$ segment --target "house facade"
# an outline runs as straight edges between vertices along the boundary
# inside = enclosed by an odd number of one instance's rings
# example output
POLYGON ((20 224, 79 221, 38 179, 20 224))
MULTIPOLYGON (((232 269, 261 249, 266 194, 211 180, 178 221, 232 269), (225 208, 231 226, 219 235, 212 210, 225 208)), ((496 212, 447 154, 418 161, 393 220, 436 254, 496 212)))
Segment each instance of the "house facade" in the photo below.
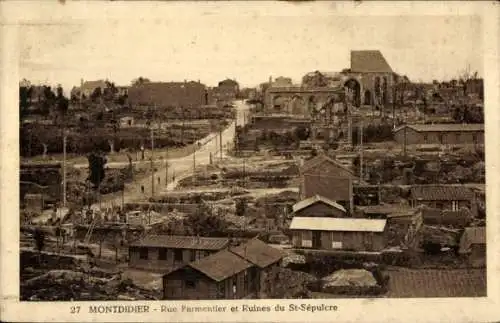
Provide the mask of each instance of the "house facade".
POLYGON ((265 295, 267 292, 271 292, 274 286, 271 282, 275 280, 274 273, 275 273, 274 269, 280 267, 282 260, 285 255, 281 250, 274 248, 263 242, 257 239, 252 239, 247 242, 236 247, 230 249, 231 252, 241 257, 255 266, 252 278, 255 283, 255 291, 258 295, 263 294, 265 295))
POLYGON ((355 177, 351 171, 336 161, 322 154, 321 154, 308 161, 300 168, 301 185, 300 188, 300 199, 306 199, 318 195, 333 201, 343 206, 349 213, 353 208, 353 184, 355 177))
POLYGON ((187 107, 199 107, 208 104, 208 96, 205 85, 199 82, 191 81, 186 81, 182 82, 154 82, 138 84, 130 87, 128 90, 128 101, 131 106, 150 106, 155 105, 158 107, 187 107))
POLYGON ((185 236, 151 235, 129 244, 129 267, 132 268, 147 270, 166 270, 194 261, 204 258, 228 247, 229 240, 225 238, 216 238, 185 236))
POLYGON ((477 145, 484 145, 484 124, 414 124, 412 125, 404 125, 394 130, 394 138, 396 142, 402 145, 431 144, 456 145, 472 144, 477 145))
POLYGON ((465 208, 471 211, 472 215, 476 215, 478 210, 474 192, 469 188, 462 186, 438 185, 415 185, 410 190, 409 202, 412 207, 426 206, 426 207, 443 210, 459 211, 464 208, 465 208))
POLYGON ((319 195, 315 195, 300 201, 292 206, 293 216, 304 217, 337 217, 341 218, 347 216, 347 212, 345 208, 341 205, 329 199, 319 195))
POLYGON ((366 219, 344 218, 294 217, 290 225, 290 230, 292 234, 292 247, 298 249, 310 249, 336 251, 380 251, 386 247, 386 219, 366 219))
POLYGON ((191 300, 236 299, 241 299, 250 296, 256 292, 256 267, 239 256, 227 250, 225 250, 191 263, 168 273, 163 276, 163 298, 171 300, 191 300))

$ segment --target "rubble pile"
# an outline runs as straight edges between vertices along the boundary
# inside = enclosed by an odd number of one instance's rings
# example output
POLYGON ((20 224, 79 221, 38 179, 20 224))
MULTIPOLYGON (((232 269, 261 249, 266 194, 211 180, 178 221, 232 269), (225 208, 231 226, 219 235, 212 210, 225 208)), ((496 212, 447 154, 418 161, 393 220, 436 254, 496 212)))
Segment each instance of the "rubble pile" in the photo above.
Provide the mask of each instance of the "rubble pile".
POLYGON ((51 301, 64 300, 68 301, 81 300, 109 300, 118 299, 141 300, 155 300, 159 299, 158 292, 141 288, 133 284, 131 280, 122 280, 120 272, 111 276, 101 273, 66 270, 52 270, 44 274, 30 279, 21 283, 21 300, 38 301, 51 301), (100 277, 93 275, 99 275, 100 277))
POLYGON ((322 288, 334 287, 339 286, 352 286, 365 287, 376 286, 377 282, 370 271, 363 269, 341 269, 326 277, 322 278, 322 288))
POLYGON ((443 246, 449 246, 447 247, 457 246, 459 241, 460 231, 437 226, 424 225, 422 228, 423 241, 426 242, 436 244, 443 246))

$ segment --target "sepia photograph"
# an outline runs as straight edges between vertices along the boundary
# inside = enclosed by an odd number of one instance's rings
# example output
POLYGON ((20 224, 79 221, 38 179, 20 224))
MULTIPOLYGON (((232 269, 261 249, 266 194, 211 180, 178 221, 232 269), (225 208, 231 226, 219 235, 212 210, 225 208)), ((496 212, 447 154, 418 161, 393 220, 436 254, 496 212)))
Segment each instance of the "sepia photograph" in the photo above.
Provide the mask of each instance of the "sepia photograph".
MULTIPOLYGON (((488 296, 487 261, 487 220, 493 210, 487 209, 486 181, 485 99, 488 95, 484 18, 473 12, 426 14, 343 13, 340 2, 161 2, 63 3, 51 6, 40 5, 17 24, 18 63, 15 86, 18 91, 18 160, 19 209, 18 274, 20 303, 105 301, 323 300, 315 311, 337 311, 335 299, 479 298, 488 296), (25 23, 40 16, 41 23, 25 23)), ((218 312, 217 308, 199 309, 196 303, 182 303, 182 312, 218 312)), ((114 312, 110 303, 95 303, 89 313, 114 312)), ((252 303, 243 308, 252 313, 252 303)))
POLYGON ((181 19, 149 22, 133 25, 120 21, 60 27, 21 26, 21 51, 19 92, 20 138, 20 260, 21 300, 109 300, 378 297, 486 297, 485 170, 481 39, 474 36, 481 31, 480 19, 470 17, 383 17, 346 17, 310 21, 297 16, 278 24, 268 17, 253 17, 251 30, 246 19, 221 20, 208 17, 194 21, 181 19), (287 33, 305 40, 295 45, 285 37, 287 33), (165 37, 141 38, 153 29, 165 37), (220 41, 207 36, 220 32, 220 41), (170 33, 181 34, 172 40, 170 33))

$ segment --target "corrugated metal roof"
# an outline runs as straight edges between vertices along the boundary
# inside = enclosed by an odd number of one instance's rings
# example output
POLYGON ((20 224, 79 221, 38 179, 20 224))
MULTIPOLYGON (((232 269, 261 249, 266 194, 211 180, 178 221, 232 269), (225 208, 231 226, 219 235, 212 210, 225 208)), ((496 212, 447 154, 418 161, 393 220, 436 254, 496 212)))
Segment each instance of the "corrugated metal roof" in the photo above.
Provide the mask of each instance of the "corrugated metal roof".
POLYGON ((406 127, 410 128, 418 132, 453 132, 484 131, 484 124, 412 124, 408 125, 404 125, 397 128, 393 131, 396 132, 402 130, 406 127))
POLYGON ((466 201, 470 200, 474 198, 474 192, 470 189, 466 187, 462 186, 433 185, 422 185, 420 186, 413 186, 411 189, 411 197, 417 200, 432 201, 436 201, 440 200, 445 201, 466 201))
POLYGON ((239 256, 229 251, 224 250, 189 264, 189 266, 203 273, 209 277, 217 281, 221 281, 253 266, 252 264, 239 256))
POLYGON ((161 235, 149 235, 131 244, 132 247, 159 247, 168 248, 187 249, 210 250, 220 250, 224 248, 228 245, 229 241, 227 238, 200 237, 192 236, 183 236, 161 235))
POLYGON ((318 202, 322 202, 334 208, 336 208, 344 212, 346 212, 345 208, 341 205, 332 200, 322 196, 318 195, 313 196, 305 199, 294 204, 292 208, 294 213, 295 212, 299 211, 305 208, 318 202))
POLYGON ((368 72, 389 73, 393 72, 390 66, 382 54, 379 50, 356 50, 351 52, 351 71, 354 72, 366 73, 368 72))
POLYGON ((272 264, 277 262, 284 257, 285 254, 280 250, 276 248, 272 247, 258 239, 252 239, 247 242, 239 246, 230 249, 230 251, 252 263, 260 267, 260 268, 264 268, 272 264))
POLYGON ((290 230, 309 230, 332 231, 366 232, 383 232, 387 221, 384 219, 369 219, 347 218, 312 217, 294 217, 290 225, 290 230))

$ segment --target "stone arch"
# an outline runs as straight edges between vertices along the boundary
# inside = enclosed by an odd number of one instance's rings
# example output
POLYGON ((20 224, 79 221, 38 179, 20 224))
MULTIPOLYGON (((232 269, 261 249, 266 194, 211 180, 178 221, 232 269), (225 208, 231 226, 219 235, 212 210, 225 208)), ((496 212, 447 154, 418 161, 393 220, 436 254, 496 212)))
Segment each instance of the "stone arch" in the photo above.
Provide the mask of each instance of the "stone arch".
POLYGON ((276 112, 282 112, 286 107, 286 98, 280 95, 277 95, 273 97, 273 105, 272 109, 276 112))
POLYGON ((347 101, 354 105, 354 106, 359 107, 361 103, 361 85, 359 81, 353 78, 349 78, 351 79, 346 80, 344 84, 344 88, 346 89, 346 97, 347 101))
POLYGON ((364 93, 364 105, 372 105, 372 95, 371 91, 367 89, 364 93))
POLYGON ((290 101, 290 107, 289 111, 291 114, 298 115, 305 115, 307 112, 306 102, 305 102, 304 98, 298 95, 294 95, 290 101))
POLYGON ((307 104, 307 108, 310 115, 315 115, 317 111, 318 105, 317 98, 313 95, 312 95, 308 97, 307 104))

